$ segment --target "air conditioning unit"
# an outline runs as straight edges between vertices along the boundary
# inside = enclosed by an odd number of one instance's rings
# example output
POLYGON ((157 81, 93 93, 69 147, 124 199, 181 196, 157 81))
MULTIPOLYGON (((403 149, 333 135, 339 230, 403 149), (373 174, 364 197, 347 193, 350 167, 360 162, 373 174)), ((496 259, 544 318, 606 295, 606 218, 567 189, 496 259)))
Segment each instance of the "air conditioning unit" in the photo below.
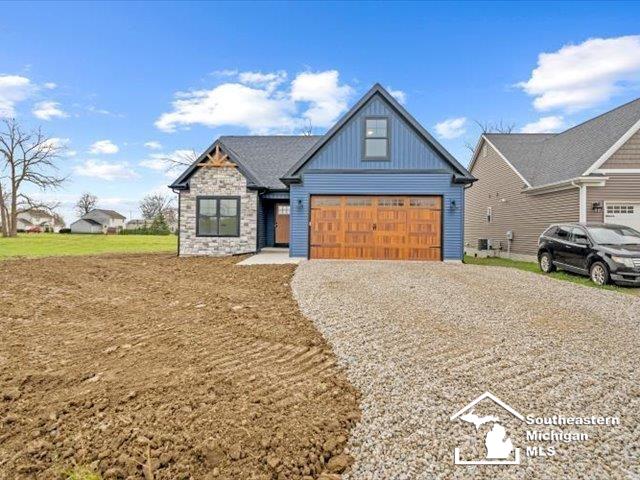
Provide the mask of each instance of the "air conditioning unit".
POLYGON ((489 240, 485 238, 479 238, 478 241, 477 250, 480 251, 484 251, 488 250, 489 246, 489 240))

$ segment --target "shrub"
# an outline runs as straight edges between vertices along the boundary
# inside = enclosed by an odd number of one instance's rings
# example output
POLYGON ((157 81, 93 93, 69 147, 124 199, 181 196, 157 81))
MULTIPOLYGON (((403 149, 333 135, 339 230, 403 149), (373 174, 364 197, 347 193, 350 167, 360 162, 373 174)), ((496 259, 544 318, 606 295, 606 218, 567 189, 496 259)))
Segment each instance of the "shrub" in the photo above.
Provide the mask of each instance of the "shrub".
POLYGON ((162 212, 161 212, 156 215, 149 229, 155 234, 160 235, 170 235, 170 230, 167 224, 164 216, 162 212))
POLYGON ((59 231, 60 234, 69 234, 71 233, 71 229, 69 228, 61 228, 59 231))

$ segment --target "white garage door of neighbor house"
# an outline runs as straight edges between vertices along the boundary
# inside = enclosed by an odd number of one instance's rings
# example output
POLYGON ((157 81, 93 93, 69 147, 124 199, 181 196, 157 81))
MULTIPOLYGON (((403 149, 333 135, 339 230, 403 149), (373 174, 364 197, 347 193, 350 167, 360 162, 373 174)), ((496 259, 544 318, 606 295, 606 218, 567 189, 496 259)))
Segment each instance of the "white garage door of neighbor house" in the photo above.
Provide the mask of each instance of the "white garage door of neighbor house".
POLYGON ((605 208, 605 223, 610 223, 628 226, 640 231, 640 202, 638 203, 606 203, 605 208))

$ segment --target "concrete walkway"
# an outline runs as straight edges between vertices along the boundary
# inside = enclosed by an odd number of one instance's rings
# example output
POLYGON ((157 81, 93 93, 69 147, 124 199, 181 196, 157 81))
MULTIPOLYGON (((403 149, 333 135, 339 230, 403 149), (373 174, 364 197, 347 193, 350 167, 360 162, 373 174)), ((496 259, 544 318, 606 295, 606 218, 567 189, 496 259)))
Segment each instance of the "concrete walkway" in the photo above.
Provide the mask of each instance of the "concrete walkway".
POLYGON ((280 264, 297 264, 303 259, 299 258, 293 258, 289 257, 289 249, 285 248, 263 248, 260 252, 238 263, 237 265, 257 265, 280 264))

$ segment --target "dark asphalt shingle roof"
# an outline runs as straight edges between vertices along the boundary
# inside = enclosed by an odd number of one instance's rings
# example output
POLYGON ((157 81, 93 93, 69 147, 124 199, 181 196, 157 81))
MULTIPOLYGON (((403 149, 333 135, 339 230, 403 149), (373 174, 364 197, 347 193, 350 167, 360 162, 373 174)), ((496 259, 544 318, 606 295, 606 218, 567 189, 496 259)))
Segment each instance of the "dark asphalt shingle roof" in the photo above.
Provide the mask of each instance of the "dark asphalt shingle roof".
POLYGON ((99 222, 89 218, 81 218, 75 222, 73 223, 75 223, 78 221, 84 221, 97 226, 102 226, 99 222))
POLYGON ((241 161, 243 165, 263 187, 271 189, 284 189, 288 188, 279 180, 321 137, 317 136, 302 136, 221 136, 219 140, 223 147, 229 150, 241 161))
POLYGON ((96 211, 101 212, 113 218, 116 218, 125 219, 126 217, 117 212, 113 210, 101 209, 94 209, 91 211, 96 211))
POLYGON ((486 138, 500 151, 520 174, 534 187, 571 179, 580 176, 604 154, 640 120, 640 98, 639 98, 558 134, 485 134, 486 138))

